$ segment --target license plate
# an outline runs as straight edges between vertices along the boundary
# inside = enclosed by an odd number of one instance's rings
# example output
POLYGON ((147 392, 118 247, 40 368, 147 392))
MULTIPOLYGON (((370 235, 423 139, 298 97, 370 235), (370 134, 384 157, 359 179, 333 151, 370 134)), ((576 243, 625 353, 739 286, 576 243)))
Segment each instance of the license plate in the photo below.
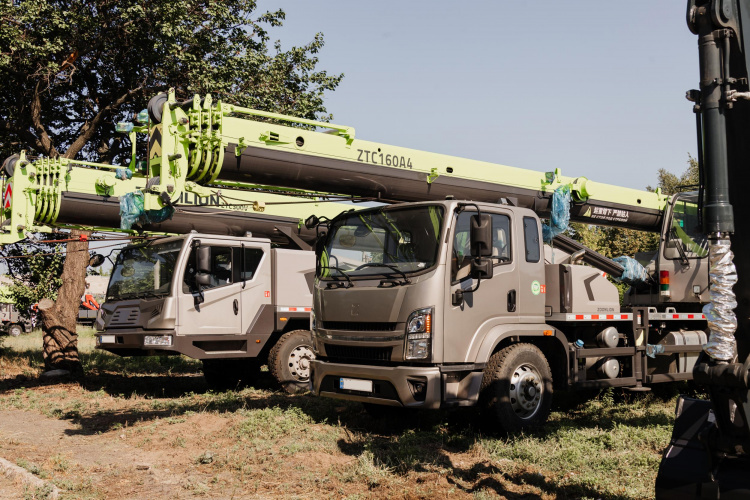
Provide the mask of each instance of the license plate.
POLYGON ((100 344, 109 343, 114 343, 116 342, 115 335, 100 335, 99 338, 99 342, 100 344))
POLYGON ((373 381, 369 380, 354 379, 346 378, 340 378, 340 389, 360 391, 363 392, 373 392, 373 381))

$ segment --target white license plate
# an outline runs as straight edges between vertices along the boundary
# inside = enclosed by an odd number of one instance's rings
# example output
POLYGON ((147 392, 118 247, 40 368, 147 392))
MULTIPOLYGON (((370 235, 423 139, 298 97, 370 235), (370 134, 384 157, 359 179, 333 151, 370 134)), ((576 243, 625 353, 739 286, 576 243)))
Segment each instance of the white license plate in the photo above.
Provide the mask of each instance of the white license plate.
POLYGON ((340 389, 351 390, 366 392, 373 392, 373 381, 369 380, 354 379, 346 378, 340 378, 340 389))
POLYGON ((99 339, 100 344, 109 343, 114 343, 116 342, 115 335, 101 335, 100 334, 99 339))

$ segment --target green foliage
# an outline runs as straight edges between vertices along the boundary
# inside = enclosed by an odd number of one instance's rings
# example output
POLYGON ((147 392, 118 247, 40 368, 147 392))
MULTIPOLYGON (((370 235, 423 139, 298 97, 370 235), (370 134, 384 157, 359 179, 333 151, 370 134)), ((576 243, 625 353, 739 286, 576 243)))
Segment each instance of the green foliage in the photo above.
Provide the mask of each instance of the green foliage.
POLYGON ((127 156, 129 147, 115 134, 114 126, 117 121, 130 118, 146 106, 148 99, 157 93, 175 87, 180 100, 205 93, 242 105, 314 119, 330 120, 323 105, 324 93, 337 87, 342 78, 317 69, 317 54, 324 44, 322 34, 317 34, 309 44, 282 52, 278 41, 270 48, 269 28, 280 26, 285 18, 284 11, 257 13, 255 0, 227 0, 222 2, 153 0, 112 2, 107 0, 31 0, 0 3, 0 122, 0 159, 26 148, 34 153, 54 156, 61 150, 68 157, 82 156, 87 159, 114 162, 127 156))
POLYGON ((59 245, 43 243, 45 239, 58 239, 59 235, 41 235, 35 235, 42 241, 38 244, 20 243, 5 246, 0 252, 0 256, 6 257, 5 262, 12 283, 8 288, 10 299, 16 304, 16 308, 21 315, 26 315, 32 305, 45 298, 56 299, 58 290, 62 283, 61 277, 65 257, 59 245), (19 257, 28 255, 30 257, 19 257))

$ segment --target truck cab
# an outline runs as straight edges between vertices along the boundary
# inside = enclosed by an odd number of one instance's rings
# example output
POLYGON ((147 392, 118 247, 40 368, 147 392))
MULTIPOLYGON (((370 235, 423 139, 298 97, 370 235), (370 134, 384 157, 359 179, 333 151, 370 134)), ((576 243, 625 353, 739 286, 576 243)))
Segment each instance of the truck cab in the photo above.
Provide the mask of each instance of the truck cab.
POLYGON ((395 406, 431 408, 454 405, 472 405, 478 402, 485 367, 494 349, 504 338, 533 337, 565 354, 566 340, 545 323, 545 267, 541 243, 541 226, 538 216, 531 210, 505 205, 447 201, 392 206, 340 216, 332 222, 319 263, 314 296, 314 338, 318 358, 313 362, 314 389, 317 394, 395 406), (483 277, 476 269, 472 221, 480 211, 486 228, 483 277))
POLYGON ((182 354, 203 361, 207 383, 216 388, 231 387, 257 376, 260 365, 276 361, 275 373, 284 387, 292 392, 307 387, 311 342, 308 329, 315 255, 310 251, 273 248, 269 239, 191 233, 183 236, 165 237, 126 247, 117 255, 107 291, 107 296, 97 320, 97 348, 123 356, 182 354))
POLYGON ((316 358, 312 363, 314 394, 374 404, 410 408, 433 408, 480 405, 487 408, 505 430, 516 431, 542 425, 549 413, 553 390, 613 386, 638 387, 651 382, 688 379, 705 334, 702 314, 682 314, 671 308, 662 314, 649 305, 622 311, 617 289, 600 269, 579 264, 577 255, 542 245, 542 221, 533 210, 511 205, 449 200, 387 206, 343 214, 330 221, 327 236, 318 245, 317 277, 314 289, 312 326, 316 358), (655 352, 664 357, 651 362, 655 352))

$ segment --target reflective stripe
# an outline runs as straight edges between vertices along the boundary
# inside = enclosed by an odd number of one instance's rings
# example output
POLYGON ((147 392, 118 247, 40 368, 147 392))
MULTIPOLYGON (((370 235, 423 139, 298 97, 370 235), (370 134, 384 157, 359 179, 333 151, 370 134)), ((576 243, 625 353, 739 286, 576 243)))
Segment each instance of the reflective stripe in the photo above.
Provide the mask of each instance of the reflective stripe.
POLYGON ((280 312, 309 312, 311 311, 311 307, 279 307, 278 310, 280 312))

